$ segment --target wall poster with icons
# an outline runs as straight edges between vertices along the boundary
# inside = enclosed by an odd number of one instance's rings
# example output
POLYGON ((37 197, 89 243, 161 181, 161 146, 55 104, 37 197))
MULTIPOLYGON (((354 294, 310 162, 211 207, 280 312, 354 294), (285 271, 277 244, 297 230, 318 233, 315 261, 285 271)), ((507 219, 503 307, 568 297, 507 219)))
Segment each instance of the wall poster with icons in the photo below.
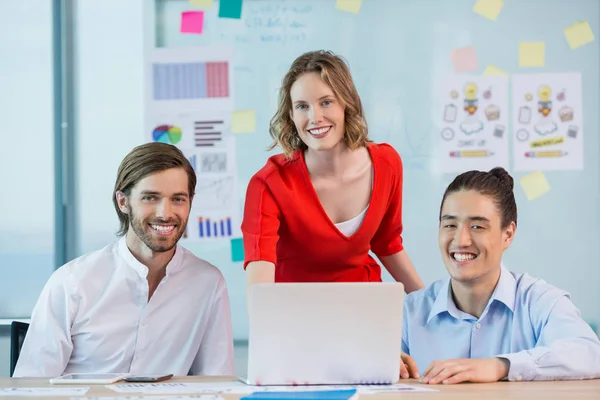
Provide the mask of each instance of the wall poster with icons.
POLYGON ((555 74, 521 74, 512 76, 512 120, 514 169, 518 171, 547 170, 581 170, 584 166, 583 143, 581 73, 557 73, 555 74))
POLYGON ((444 81, 440 86, 439 97, 437 103, 442 107, 437 118, 436 126, 439 130, 438 134, 439 168, 441 172, 450 173, 462 172, 473 169, 488 170, 497 166, 508 168, 509 159, 508 138, 508 78, 503 76, 455 76, 444 81))

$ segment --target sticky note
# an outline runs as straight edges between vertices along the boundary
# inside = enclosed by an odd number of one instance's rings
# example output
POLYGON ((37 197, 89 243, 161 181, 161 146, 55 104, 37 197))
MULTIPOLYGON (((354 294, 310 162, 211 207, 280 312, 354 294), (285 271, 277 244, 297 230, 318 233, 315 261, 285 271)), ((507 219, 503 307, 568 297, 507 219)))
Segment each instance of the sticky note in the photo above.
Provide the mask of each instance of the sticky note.
POLYGON ((209 8, 212 6, 213 2, 213 0, 189 0, 189 4, 192 6, 202 8, 209 8))
POLYGON ((498 68, 493 65, 488 65, 485 70, 484 69, 483 75, 488 76, 508 76, 508 73, 498 68))
POLYGON ((204 11, 186 11, 181 13, 181 22, 180 33, 188 33, 201 34, 203 30, 204 16, 204 11))
POLYGON ((521 186, 528 200, 533 200, 549 192, 550 191, 550 187, 543 172, 537 171, 529 174, 521 178, 520 181, 521 186))
POLYGON ((219 5, 219 15, 218 13, 219 18, 223 18, 240 19, 242 11, 242 0, 220 0, 219 5))
POLYGON ((478 14, 493 21, 495 21, 497 17, 501 11, 504 4, 504 0, 478 0, 474 6, 473 11, 478 14))
POLYGON ((357 14, 359 13, 362 2, 362 0, 336 0, 336 6, 335 4, 336 9, 352 13, 357 14))
POLYGON ((565 35, 571 49, 577 48, 591 42, 595 40, 594 35, 588 23, 589 22, 578 22, 564 29, 565 35))
POLYGON ((240 262, 244 261, 244 254, 243 241, 240 237, 235 239, 231 239, 231 252, 232 262, 240 262))
POLYGON ((233 112, 232 119, 232 127, 231 129, 232 133, 254 133, 255 129, 256 119, 254 110, 239 110, 233 112))
POLYGON ((456 49, 452 52, 451 56, 454 67, 455 72, 458 73, 472 71, 478 68, 478 64, 476 51, 474 46, 467 47, 456 49))
POLYGON ((519 49, 519 65, 522 67, 543 67, 545 63, 545 42, 521 42, 519 49))

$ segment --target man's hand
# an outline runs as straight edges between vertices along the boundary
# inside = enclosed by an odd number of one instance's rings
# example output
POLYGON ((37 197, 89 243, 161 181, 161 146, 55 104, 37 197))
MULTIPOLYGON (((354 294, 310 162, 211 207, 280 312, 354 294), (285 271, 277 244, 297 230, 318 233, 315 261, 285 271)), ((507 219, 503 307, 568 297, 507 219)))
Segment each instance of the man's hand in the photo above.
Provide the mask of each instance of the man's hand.
POLYGON ((510 365, 508 359, 498 358, 489 358, 485 359, 456 359, 433 362, 425 371, 420 383, 437 384, 453 384, 463 382, 472 382, 476 383, 495 382, 505 378, 508 374, 510 365))
POLYGON ((419 378, 419 374, 418 369, 416 363, 413 358, 409 354, 401 353, 400 373, 400 377, 404 379, 413 378, 419 378))

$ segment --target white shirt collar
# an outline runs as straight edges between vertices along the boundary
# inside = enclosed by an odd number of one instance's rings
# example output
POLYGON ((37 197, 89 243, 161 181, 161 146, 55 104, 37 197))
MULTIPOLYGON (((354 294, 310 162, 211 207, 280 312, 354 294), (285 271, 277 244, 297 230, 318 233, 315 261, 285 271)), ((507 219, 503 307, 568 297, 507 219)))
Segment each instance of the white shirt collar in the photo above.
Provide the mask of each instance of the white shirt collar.
MULTIPOLYGON (((118 254, 125 260, 126 264, 137 272, 139 276, 145 279, 148 273, 148 267, 137 260, 128 247, 126 241, 126 235, 125 235, 119 239, 118 246, 118 254)), ((166 277, 180 270, 183 265, 183 251, 178 244, 176 248, 174 255, 167 265, 166 270, 166 277)))

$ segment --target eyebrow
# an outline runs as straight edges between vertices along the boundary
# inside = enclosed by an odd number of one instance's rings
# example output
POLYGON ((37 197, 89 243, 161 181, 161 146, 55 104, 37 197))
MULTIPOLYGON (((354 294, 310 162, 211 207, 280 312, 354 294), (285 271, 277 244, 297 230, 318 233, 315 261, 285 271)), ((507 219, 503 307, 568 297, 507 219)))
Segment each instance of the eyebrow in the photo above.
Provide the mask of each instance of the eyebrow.
MULTIPOLYGON (((318 100, 320 101, 327 98, 334 98, 336 97, 332 94, 326 94, 328 95, 321 96, 318 100)), ((305 103, 307 102, 304 100, 299 100, 297 101, 296 101, 292 104, 305 103)))
MULTIPOLYGON (((468 220, 473 221, 478 221, 485 222, 489 223, 491 221, 487 218, 482 216, 472 216, 468 217, 468 220)), ((441 220, 457 220, 457 217, 453 215, 443 215, 441 218, 441 220)))
MULTIPOLYGON (((145 190, 140 192, 141 195, 155 195, 160 196, 161 194, 160 192, 156 191, 145 190)), ((188 193, 184 192, 177 192, 179 193, 174 193, 171 197, 183 196, 188 197, 189 197, 188 193)))

